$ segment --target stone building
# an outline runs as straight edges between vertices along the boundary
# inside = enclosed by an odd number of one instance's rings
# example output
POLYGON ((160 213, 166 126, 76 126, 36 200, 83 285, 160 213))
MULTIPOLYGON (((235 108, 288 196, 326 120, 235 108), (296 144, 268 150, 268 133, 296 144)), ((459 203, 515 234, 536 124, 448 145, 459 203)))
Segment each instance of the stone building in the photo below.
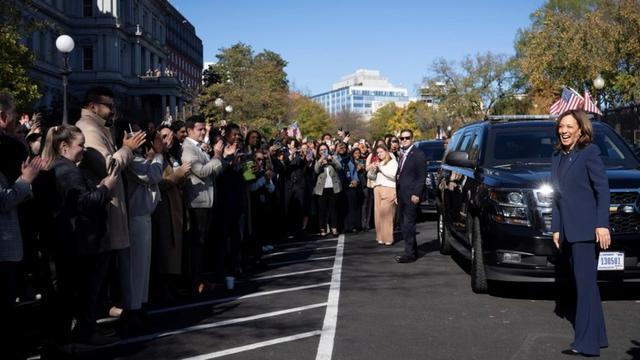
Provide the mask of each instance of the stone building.
POLYGON ((159 123, 170 115, 174 119, 180 119, 190 112, 189 103, 201 85, 203 54, 202 40, 196 35, 194 26, 166 0, 31 0, 28 5, 21 1, 23 17, 45 23, 44 27, 34 32, 23 41, 35 54, 36 62, 30 73, 40 86, 42 97, 37 106, 41 108, 59 108, 62 101, 62 88, 61 73, 63 58, 56 48, 55 41, 58 35, 68 34, 75 40, 75 49, 68 55, 72 72, 69 78, 70 108, 78 107, 85 91, 91 86, 102 85, 112 88, 116 94, 119 109, 131 116, 144 117, 143 121, 152 121, 159 123))

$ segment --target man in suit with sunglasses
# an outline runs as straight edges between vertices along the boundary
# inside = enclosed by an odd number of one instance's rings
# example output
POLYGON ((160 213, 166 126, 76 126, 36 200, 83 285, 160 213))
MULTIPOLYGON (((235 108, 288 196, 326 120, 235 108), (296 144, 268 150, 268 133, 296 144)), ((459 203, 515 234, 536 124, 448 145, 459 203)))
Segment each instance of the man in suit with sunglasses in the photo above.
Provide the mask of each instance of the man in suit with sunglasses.
POLYGON ((400 226, 404 243, 404 254, 396 256, 395 259, 398 263, 410 263, 415 261, 417 257, 416 226, 416 222, 419 209, 420 199, 427 176, 426 167, 426 158, 424 154, 421 150, 414 146, 413 139, 413 132, 407 128, 401 131, 399 139, 403 152, 399 159, 397 175, 396 188, 398 208, 400 215, 401 222, 400 226))

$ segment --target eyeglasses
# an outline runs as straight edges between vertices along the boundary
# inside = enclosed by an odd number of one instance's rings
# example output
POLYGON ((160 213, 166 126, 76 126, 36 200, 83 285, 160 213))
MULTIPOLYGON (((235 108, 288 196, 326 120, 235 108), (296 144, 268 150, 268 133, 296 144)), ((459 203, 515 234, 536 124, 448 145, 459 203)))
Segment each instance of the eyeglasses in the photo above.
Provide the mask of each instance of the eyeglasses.
POLYGON ((399 139, 403 141, 406 140, 411 140, 411 136, 407 136, 409 137, 399 137, 399 139))
POLYGON ((391 143, 396 143, 400 142, 396 139, 392 140, 391 139, 391 143))

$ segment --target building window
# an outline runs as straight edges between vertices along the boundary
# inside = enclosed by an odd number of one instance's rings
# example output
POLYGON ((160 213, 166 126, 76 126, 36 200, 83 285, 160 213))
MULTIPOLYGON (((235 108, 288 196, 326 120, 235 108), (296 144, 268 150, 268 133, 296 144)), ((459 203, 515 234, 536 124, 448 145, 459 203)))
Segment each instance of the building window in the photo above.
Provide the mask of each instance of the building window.
POLYGON ((93 1, 91 0, 83 0, 83 17, 92 17, 93 15, 93 1))
POLYGON ((86 71, 92 71, 93 69, 93 47, 89 46, 87 46, 82 48, 82 56, 83 70, 86 71))

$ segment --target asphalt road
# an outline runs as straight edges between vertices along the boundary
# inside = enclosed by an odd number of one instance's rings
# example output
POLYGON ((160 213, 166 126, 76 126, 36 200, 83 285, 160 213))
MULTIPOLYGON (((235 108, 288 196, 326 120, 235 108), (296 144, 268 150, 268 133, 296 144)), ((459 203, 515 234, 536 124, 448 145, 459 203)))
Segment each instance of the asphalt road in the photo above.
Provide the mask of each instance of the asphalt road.
MULTIPOLYGON (((438 253, 434 222, 428 221, 418 225, 420 257, 414 264, 396 264, 392 257, 402 252, 402 242, 390 247, 376 245, 372 232, 337 238, 314 239, 304 243, 282 244, 264 260, 269 264, 259 274, 241 283, 232 291, 220 291, 205 298, 173 308, 160 308, 151 314, 156 327, 149 334, 128 340, 116 346, 84 354, 85 358, 150 359, 361 359, 557 359, 570 358, 559 351, 569 347, 573 335, 570 322, 554 315, 554 291, 551 286, 505 285, 494 284, 492 293, 485 295, 474 294, 470 288, 466 261, 438 253)), ((629 287, 602 286, 602 292, 610 347, 602 351, 602 359, 640 359, 640 290, 629 287)))

